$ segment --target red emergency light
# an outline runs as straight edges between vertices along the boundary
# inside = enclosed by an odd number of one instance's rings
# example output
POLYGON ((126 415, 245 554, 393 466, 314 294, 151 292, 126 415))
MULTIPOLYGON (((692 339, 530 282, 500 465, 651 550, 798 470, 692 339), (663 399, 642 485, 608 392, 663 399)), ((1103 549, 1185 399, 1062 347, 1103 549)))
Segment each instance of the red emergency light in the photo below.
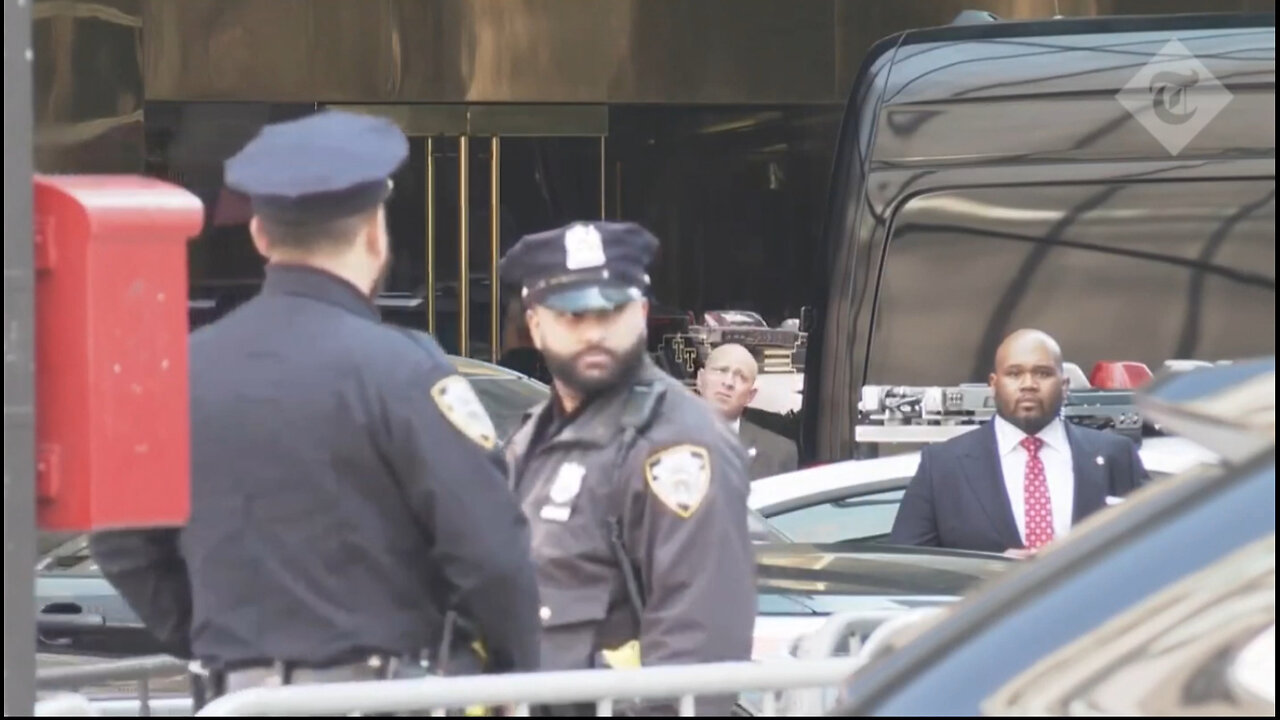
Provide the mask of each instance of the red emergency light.
POLYGON ((1144 363, 1129 361, 1100 361, 1095 364, 1090 377, 1090 384, 1096 389, 1108 390, 1133 389, 1140 387, 1153 378, 1151 370, 1144 363))

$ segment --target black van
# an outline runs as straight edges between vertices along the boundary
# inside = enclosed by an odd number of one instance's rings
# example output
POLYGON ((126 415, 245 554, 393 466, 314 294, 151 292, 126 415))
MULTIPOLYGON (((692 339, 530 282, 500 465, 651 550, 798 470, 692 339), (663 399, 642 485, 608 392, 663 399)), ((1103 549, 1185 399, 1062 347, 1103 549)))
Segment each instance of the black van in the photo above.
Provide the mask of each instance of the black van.
POLYGON ((1135 360, 1157 369, 1166 359, 1216 359, 1275 354, 1275 13, 1256 15, 1177 15, 966 24, 900 33, 878 42, 867 55, 847 103, 832 177, 820 287, 816 288, 802 416, 802 460, 820 462, 863 456, 853 435, 860 388, 865 384, 944 385, 986 381, 996 346, 1006 334, 1020 327, 1037 327, 1057 337, 1069 359, 1088 371, 1099 360, 1135 360))

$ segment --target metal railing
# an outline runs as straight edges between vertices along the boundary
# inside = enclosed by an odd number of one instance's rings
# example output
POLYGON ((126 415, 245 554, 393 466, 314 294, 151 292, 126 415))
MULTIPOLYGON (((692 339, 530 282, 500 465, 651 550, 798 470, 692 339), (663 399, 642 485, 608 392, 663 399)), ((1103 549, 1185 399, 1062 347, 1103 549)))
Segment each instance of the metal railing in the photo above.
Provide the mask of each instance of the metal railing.
POLYGON ((82 702, 99 711, 91 714, 138 716, 181 714, 191 715, 191 697, 153 700, 151 682, 158 677, 174 675, 187 675, 188 662, 167 655, 153 655, 84 665, 38 668, 36 676, 37 692, 76 690, 98 684, 134 681, 138 692, 135 698, 94 699, 72 693, 62 693, 40 700, 37 704, 36 715, 86 714, 72 711, 78 702, 82 702), (184 707, 186 712, 178 712, 184 707))
POLYGON ((440 678, 351 682, 252 688, 226 695, 205 706, 197 715, 220 716, 303 715, 430 712, 436 714, 479 706, 510 708, 515 716, 528 716, 532 706, 595 704, 597 716, 612 716, 614 701, 678 701, 679 716, 695 715, 697 696, 730 696, 748 692, 764 693, 760 715, 778 716, 777 691, 835 687, 845 682, 859 662, 852 658, 830 658, 818 660, 712 663, 619 670, 606 669, 440 678))
MULTIPOLYGON (((444 710, 478 706, 512 706, 517 715, 527 715, 532 705, 595 703, 599 715, 611 715, 613 702, 620 699, 678 699, 682 715, 693 715, 696 695, 738 694, 757 715, 815 716, 827 712, 839 696, 839 688, 851 674, 883 651, 882 644, 900 627, 914 623, 939 611, 941 609, 853 611, 831 615, 820 628, 804 635, 794 646, 794 659, 649 668, 623 671, 596 670, 413 680, 335 683, 244 690, 214 701, 200 715, 315 714, 444 710)), ((40 690, 71 690, 104 682, 138 681, 138 697, 88 698, 68 692, 45 698, 37 704, 36 715, 163 716, 189 716, 194 712, 191 697, 151 699, 150 681, 159 676, 188 672, 186 662, 167 656, 154 656, 73 667, 44 668, 37 675, 40 690)))
POLYGON ((34 716, 64 717, 69 716, 129 717, 147 716, 156 717, 191 717, 194 713, 194 703, 191 697, 151 699, 145 707, 137 698, 92 699, 81 694, 69 692, 62 692, 36 701, 34 716))

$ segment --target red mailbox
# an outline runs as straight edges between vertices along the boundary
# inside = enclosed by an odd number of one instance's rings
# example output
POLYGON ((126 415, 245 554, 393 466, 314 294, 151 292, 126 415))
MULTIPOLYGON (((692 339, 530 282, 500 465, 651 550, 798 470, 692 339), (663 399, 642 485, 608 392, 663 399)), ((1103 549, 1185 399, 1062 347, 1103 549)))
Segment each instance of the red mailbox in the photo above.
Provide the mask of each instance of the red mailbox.
POLYGON ((187 242, 199 233, 204 219, 203 205, 195 195, 173 185, 143 176, 36 176, 34 192, 35 213, 37 461, 38 526, 43 530, 84 531, 126 527, 178 526, 185 523, 189 514, 188 313, 187 242))

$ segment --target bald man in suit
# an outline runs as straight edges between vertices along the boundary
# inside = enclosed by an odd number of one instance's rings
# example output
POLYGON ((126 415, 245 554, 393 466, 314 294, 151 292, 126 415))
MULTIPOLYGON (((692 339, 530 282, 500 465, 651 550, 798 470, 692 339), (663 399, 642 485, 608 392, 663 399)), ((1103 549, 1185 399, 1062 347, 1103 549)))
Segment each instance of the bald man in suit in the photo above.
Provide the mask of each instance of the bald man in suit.
POLYGON ((709 355, 697 378, 697 390, 739 436, 750 458, 749 475, 754 480, 796 470, 798 465, 798 451, 793 441, 749 422, 742 418, 745 408, 754 400, 757 391, 755 383, 758 372, 758 366, 752 354, 742 345, 730 343, 716 347, 709 355))
POLYGON ((1123 498, 1150 479, 1132 441, 1114 432, 1096 430, 1063 421, 1060 413, 1068 391, 1062 353, 1054 339, 1041 331, 1026 329, 1011 334, 998 348, 990 381, 996 406, 996 417, 978 428, 924 450, 917 471, 906 490, 890 536, 890 543, 1004 553, 1024 558, 1104 507, 1109 498, 1123 498))

